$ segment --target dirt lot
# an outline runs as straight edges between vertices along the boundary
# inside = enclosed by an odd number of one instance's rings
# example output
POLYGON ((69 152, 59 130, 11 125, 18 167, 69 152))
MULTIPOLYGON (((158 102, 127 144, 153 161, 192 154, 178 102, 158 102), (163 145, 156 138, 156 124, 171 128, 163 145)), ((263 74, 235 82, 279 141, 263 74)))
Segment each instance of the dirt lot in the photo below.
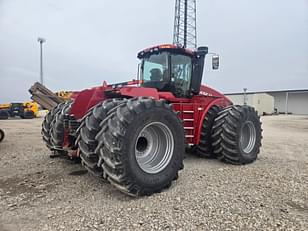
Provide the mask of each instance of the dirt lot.
POLYGON ((222 163, 216 160, 210 160, 189 156, 185 160, 185 168, 181 172, 179 180, 168 190, 152 196, 137 199, 126 196, 120 193, 111 186, 86 173, 81 166, 65 159, 50 159, 48 150, 41 141, 40 131, 41 119, 0 121, 0 127, 6 130, 6 139, 0 145, 0 230, 119 230, 161 229, 174 230, 271 230, 275 229, 288 230, 308 230, 308 117, 292 116, 262 117, 264 133, 263 146, 258 159, 255 163, 245 166, 234 166, 222 163))

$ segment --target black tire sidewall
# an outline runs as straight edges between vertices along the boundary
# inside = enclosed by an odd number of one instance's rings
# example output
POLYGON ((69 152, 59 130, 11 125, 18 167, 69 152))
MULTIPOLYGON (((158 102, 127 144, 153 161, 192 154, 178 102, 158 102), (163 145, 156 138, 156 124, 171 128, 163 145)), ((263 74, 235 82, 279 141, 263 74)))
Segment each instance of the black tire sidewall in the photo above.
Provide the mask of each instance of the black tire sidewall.
POLYGON ((0 142, 2 142, 5 136, 5 134, 3 130, 1 128, 0 131, 0 142))
POLYGON ((22 118, 29 119, 33 119, 34 117, 34 112, 32 111, 27 111, 25 112, 24 113, 24 114, 22 118))
POLYGON ((195 146, 196 150, 195 151, 200 157, 204 157, 211 158, 216 157, 216 156, 213 151, 212 140, 212 128, 213 126, 218 113, 221 109, 218 105, 213 105, 207 112, 206 118, 203 119, 201 132, 199 144, 195 146), (203 143, 202 145, 201 141, 205 141, 207 143, 203 143), (204 151, 206 148, 207 152, 204 151))
POLYGON ((0 111, 0 119, 4 120, 9 118, 9 113, 6 111, 0 111))
POLYGON ((183 128, 179 120, 173 112, 162 108, 153 108, 148 110, 144 113, 138 114, 131 124, 128 127, 125 136, 130 138, 124 140, 124 150, 127 150, 126 161, 128 162, 125 170, 130 172, 131 177, 139 184, 137 185, 143 185, 145 188, 150 187, 160 186, 166 184, 175 178, 178 171, 182 163, 182 156, 185 151, 183 128), (159 172, 154 174, 150 174, 143 171, 140 167, 137 161, 135 154, 135 144, 138 136, 140 132, 145 126, 152 122, 160 122, 167 126, 172 133, 174 140, 174 148, 172 156, 170 161, 167 166, 163 170, 159 172))
POLYGON ((251 112, 248 108, 249 107, 244 107, 244 112, 241 117, 240 120, 237 130, 238 137, 237 142, 237 148, 241 157, 247 161, 255 160, 259 151, 259 149, 261 141, 261 127, 260 123, 259 118, 255 112, 251 112), (240 144, 240 139, 241 131, 246 122, 251 122, 254 126, 256 133, 256 138, 255 142, 254 147, 249 153, 244 152, 240 144))

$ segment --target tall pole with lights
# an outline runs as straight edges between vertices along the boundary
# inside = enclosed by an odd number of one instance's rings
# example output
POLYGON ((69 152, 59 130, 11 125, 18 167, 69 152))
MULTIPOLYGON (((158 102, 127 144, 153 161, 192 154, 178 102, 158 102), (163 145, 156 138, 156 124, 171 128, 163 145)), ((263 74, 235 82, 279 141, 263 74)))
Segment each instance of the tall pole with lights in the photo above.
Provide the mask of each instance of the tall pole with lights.
POLYGON ((42 46, 45 41, 46 43, 46 39, 40 37, 36 40, 40 43, 40 83, 43 84, 44 84, 43 77, 43 46, 42 46))

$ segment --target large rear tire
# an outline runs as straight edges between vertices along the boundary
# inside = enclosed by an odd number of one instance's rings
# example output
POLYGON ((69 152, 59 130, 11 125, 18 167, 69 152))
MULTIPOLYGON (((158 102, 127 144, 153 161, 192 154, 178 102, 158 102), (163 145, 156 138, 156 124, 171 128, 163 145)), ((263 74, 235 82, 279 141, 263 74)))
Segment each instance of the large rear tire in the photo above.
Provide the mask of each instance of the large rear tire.
POLYGON ((96 137, 98 141, 104 142, 98 146, 103 162, 102 167, 106 175, 109 182, 122 192, 131 196, 135 196, 150 195, 169 187, 174 179, 178 179, 178 171, 183 168, 183 155, 185 151, 185 144, 184 131, 182 122, 177 115, 167 103, 148 98, 141 97, 137 98, 129 99, 125 104, 121 104, 102 124, 102 129, 96 137))
POLYGON ((214 150, 214 153, 218 155, 218 158, 224 161, 234 164, 248 164, 254 162, 257 158, 257 156, 260 151, 262 135, 261 123, 259 118, 254 108, 247 106, 243 106, 235 105, 226 108, 219 112, 215 120, 213 127, 212 137, 214 150))
POLYGON ((63 152, 63 145, 65 137, 64 130, 65 132, 64 123, 65 115, 69 113, 71 106, 73 102, 71 101, 66 101, 60 109, 55 113, 54 118, 51 124, 50 134, 51 138, 50 139, 52 147, 53 150, 57 150, 59 154, 59 152, 63 152))
POLYGON ((66 103, 61 103, 59 104, 48 112, 46 116, 45 116, 43 121, 42 126, 41 132, 43 140, 47 147, 51 150, 52 150, 51 136, 50 131, 51 131, 51 127, 55 118, 55 117, 58 112, 58 111, 62 110, 62 109, 65 104, 66 103))
POLYGON ((219 106, 213 105, 208 111, 203 121, 201 133, 200 138, 200 142, 198 146, 197 144, 195 148, 195 152, 198 156, 202 157, 211 158, 217 157, 213 151, 212 140, 211 133, 212 135, 212 129, 214 122, 215 119, 218 113, 221 109, 219 106))
POLYGON ((102 160, 96 150, 98 143, 95 139, 96 135, 100 130, 100 124, 107 116, 110 110, 122 103, 126 101, 125 99, 108 99, 98 104, 90 110, 88 114, 84 117, 82 122, 78 130, 79 135, 78 135, 76 143, 77 143, 80 151, 80 156, 82 160, 82 163, 87 170, 94 175, 100 177, 104 176, 102 168, 101 169, 102 160))

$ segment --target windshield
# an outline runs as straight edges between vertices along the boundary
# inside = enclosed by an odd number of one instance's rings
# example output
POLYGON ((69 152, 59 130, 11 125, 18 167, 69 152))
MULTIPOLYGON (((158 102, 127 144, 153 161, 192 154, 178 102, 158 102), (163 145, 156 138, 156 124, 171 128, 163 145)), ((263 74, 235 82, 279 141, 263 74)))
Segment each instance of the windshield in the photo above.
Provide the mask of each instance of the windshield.
POLYGON ((142 81, 143 79, 142 87, 149 87, 158 89, 160 91, 168 91, 173 93, 177 97, 185 97, 189 96, 192 70, 192 64, 191 57, 179 54, 170 54, 170 52, 162 52, 157 54, 153 54, 148 57, 144 58, 141 68, 142 68, 142 81))
POLYGON ((191 58, 187 56, 181 55, 176 55, 176 54, 171 56, 171 84, 174 88, 175 94, 178 97, 184 97, 189 95, 190 84, 191 80, 192 66, 191 58))

